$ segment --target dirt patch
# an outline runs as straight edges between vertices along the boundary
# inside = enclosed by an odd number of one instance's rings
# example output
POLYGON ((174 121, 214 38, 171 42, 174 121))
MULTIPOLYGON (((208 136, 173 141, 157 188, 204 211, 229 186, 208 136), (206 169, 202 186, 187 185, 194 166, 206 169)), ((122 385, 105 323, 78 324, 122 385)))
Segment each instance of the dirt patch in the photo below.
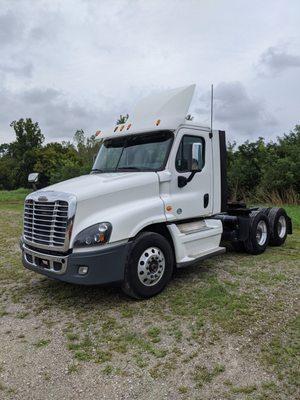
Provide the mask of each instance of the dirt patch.
POLYGON ((21 212, 16 210, 1 214, 0 241, 0 399, 155 399, 297 399, 297 334, 298 326, 295 322, 298 308, 299 266, 299 230, 280 248, 271 248, 261 256, 254 257, 232 253, 204 262, 198 266, 178 272, 169 286, 161 295, 147 301, 139 302, 128 299, 116 288, 92 288, 73 286, 50 280, 22 268, 17 242, 21 229, 21 212))

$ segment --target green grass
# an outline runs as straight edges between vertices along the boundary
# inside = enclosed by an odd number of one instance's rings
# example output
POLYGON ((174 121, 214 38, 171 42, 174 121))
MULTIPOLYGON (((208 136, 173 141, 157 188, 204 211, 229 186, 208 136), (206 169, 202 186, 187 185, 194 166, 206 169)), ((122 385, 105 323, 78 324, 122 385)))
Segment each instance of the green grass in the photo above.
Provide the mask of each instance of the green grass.
MULTIPOLYGON (((299 276, 300 208, 293 206, 286 207, 293 220, 294 233, 281 248, 270 247, 264 254, 254 257, 246 254, 228 253, 176 273, 171 283, 161 295, 143 302, 134 301, 125 297, 118 288, 81 287, 53 281, 24 269, 21 264, 18 238, 22 229, 22 207, 25 191, 17 191, 16 195, 0 192, 0 316, 5 324, 7 317, 17 323, 36 348, 47 346, 60 333, 65 352, 74 359, 67 368, 67 373, 77 373, 79 377, 87 361, 105 375, 129 375, 134 381, 144 375, 147 379, 164 380, 183 376, 174 387, 176 395, 185 398, 187 391, 190 398, 203 398, 201 390, 210 390, 216 382, 220 388, 219 398, 241 398, 273 399, 278 397, 278 392, 291 399, 297 380, 299 324, 295 322, 296 304, 295 297, 299 276), (261 370, 272 377, 272 381, 264 382, 261 375, 255 385, 247 385, 237 374, 229 388, 225 383, 230 366, 222 357, 229 345, 239 349, 237 354, 250 369, 256 362, 261 370), (203 355, 206 351, 210 355, 203 364, 203 355), (30 325, 30 332, 24 329, 30 325), (48 339, 40 339, 41 335, 48 339)), ((12 345, 17 345, 23 341, 12 335, 12 345)))
POLYGON ((300 317, 298 316, 281 329, 272 339, 263 346, 262 358, 265 363, 270 366, 277 374, 279 380, 287 381, 290 386, 294 386, 296 388, 300 383, 300 317))
POLYGON ((283 207, 292 220, 293 226, 295 228, 300 229, 300 205, 296 206, 288 205, 286 205, 283 207))
POLYGON ((252 393, 257 390, 257 386, 255 385, 250 385, 248 386, 234 387, 231 389, 232 393, 238 394, 239 393, 244 394, 248 394, 252 393))
POLYGON ((184 386, 179 386, 178 388, 178 392, 182 394, 184 394, 188 393, 189 390, 188 387, 184 386))
POLYGON ((24 188, 20 188, 20 189, 8 191, 0 191, 0 202, 15 203, 19 202, 23 202, 25 198, 32 190, 24 188))
POLYGON ((225 369, 224 365, 218 364, 211 369, 209 369, 205 366, 196 366, 195 370, 194 375, 193 377, 197 387, 199 388, 203 386, 208 383, 212 382, 215 377, 216 377, 225 371, 225 369))
POLYGON ((80 368, 78 364, 72 363, 68 366, 68 374, 71 374, 79 372, 80 368))
POLYGON ((40 348, 48 346, 50 344, 50 340, 46 339, 41 339, 34 343, 34 345, 36 348, 40 348))

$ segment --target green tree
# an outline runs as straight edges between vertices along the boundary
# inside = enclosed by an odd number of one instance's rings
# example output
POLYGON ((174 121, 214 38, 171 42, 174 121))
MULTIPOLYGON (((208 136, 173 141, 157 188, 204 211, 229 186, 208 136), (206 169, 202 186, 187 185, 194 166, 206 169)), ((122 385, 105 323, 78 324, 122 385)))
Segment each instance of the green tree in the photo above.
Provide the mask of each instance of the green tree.
POLYGON ((261 180, 260 191, 277 192, 281 198, 285 198, 285 194, 290 191, 292 191, 299 195, 300 191, 300 125, 296 125, 293 131, 278 139, 277 143, 269 144, 266 159, 262 171, 262 176, 261 180))
POLYGON ((228 180, 231 197, 235 200, 245 199, 260 184, 261 176, 261 168, 264 163, 264 159, 267 151, 263 138, 260 138, 255 142, 250 143, 248 140, 236 149, 236 143, 230 144, 228 146, 228 180))
MULTIPOLYGON (((36 156, 37 150, 41 148, 44 138, 37 122, 35 123, 29 118, 25 119, 20 119, 17 121, 13 121, 10 125, 14 130, 16 137, 15 141, 1 148, 2 154, 4 150, 4 158, 3 163, 13 165, 13 170, 4 179, 13 182, 14 187, 24 187, 28 186, 27 178, 29 173, 33 171, 33 168, 36 161, 36 156), (12 162, 6 160, 8 159, 14 160, 12 162)), ((6 186, 11 186, 10 182, 7 182, 6 186)))

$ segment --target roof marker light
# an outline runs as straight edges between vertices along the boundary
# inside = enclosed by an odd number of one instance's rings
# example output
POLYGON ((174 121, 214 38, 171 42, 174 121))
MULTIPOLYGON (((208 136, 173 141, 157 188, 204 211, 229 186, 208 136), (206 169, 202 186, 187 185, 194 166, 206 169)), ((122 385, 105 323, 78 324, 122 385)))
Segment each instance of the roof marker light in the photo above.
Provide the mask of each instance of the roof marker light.
POLYGON ((161 120, 159 118, 156 122, 156 126, 158 126, 160 124, 161 120))
POLYGON ((114 130, 115 133, 118 129, 118 126, 116 126, 114 130))
POLYGON ((99 136, 101 134, 101 130, 97 130, 99 131, 96 131, 95 136, 99 136))
POLYGON ((129 125, 128 123, 127 130, 129 130, 132 124, 130 123, 129 125))
POLYGON ((122 128, 121 126, 120 131, 122 131, 124 129, 125 125, 122 125, 122 128))

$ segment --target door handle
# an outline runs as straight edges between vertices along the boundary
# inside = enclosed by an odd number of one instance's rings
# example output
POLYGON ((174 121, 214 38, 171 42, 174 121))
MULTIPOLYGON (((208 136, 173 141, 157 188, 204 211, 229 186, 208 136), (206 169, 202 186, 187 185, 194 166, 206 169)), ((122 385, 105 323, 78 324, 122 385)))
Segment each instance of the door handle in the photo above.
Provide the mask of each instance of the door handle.
POLYGON ((209 203, 209 195, 207 192, 204 196, 203 201, 204 199, 204 208, 208 208, 207 207, 209 203))

